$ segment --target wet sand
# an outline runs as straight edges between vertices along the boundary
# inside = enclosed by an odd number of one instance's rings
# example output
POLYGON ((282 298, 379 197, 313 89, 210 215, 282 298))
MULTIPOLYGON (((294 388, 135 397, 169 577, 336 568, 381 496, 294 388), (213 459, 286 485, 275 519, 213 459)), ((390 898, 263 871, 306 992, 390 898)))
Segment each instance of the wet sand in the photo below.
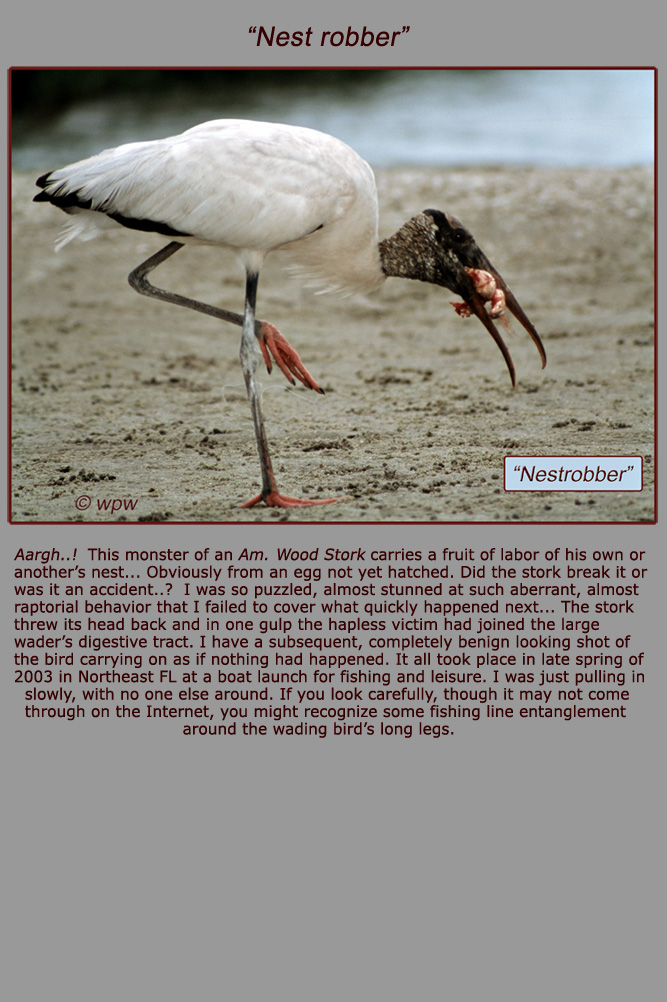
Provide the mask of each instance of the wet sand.
MULTIPOLYGON (((634 522, 654 519, 653 173, 647 168, 579 171, 563 169, 391 170, 377 172, 383 237, 424 207, 446 208, 461 217, 510 286, 542 336, 549 360, 543 372, 535 346, 517 322, 508 343, 518 375, 514 391, 498 349, 477 319, 461 320, 450 305, 447 290, 393 278, 368 297, 315 296, 282 270, 279 253, 270 256, 259 280, 258 316, 275 324, 296 348, 326 394, 291 387, 277 369, 262 376, 263 404, 276 475, 283 493, 310 498, 348 496, 334 505, 301 509, 238 508, 259 490, 259 464, 238 356, 239 328, 138 295, 126 284, 129 271, 165 243, 162 237, 117 229, 89 243, 71 243, 56 255, 52 244, 66 217, 52 207, 33 203, 34 176, 15 176, 13 187, 13 519, 18 522, 118 521, 120 514, 98 509, 99 500, 137 501, 120 517, 126 521, 467 522, 634 522), (643 492, 504 492, 503 457, 507 455, 644 456, 643 492), (74 499, 87 495, 91 508, 78 512, 74 499)), ((241 312, 244 275, 231 253, 212 248, 185 248, 153 273, 154 284, 241 312)))

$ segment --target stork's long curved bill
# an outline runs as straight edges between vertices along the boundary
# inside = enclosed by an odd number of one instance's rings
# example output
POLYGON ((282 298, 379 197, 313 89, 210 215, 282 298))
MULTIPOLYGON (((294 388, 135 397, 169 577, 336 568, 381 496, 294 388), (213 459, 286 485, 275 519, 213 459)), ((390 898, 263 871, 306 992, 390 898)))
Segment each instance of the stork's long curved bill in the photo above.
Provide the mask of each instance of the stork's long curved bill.
POLYGON ((538 350, 543 368, 546 364, 546 353, 541 340, 535 328, 502 277, 479 247, 472 235, 455 216, 432 209, 425 209, 423 215, 428 218, 430 231, 435 231, 440 251, 440 275, 435 281, 457 293, 463 299, 466 309, 460 304, 453 304, 461 315, 475 314, 486 328, 496 343, 505 360, 514 387, 516 383, 514 366, 508 349, 493 319, 502 316, 505 309, 509 309, 530 335, 538 350))
POLYGON ((543 369, 546 365, 546 352, 539 335, 537 331, 523 310, 512 292, 498 273, 489 263, 487 268, 495 278, 497 287, 501 288, 504 293, 505 297, 506 306, 527 331, 529 333, 539 352, 543 369))
POLYGON ((516 386, 516 375, 514 365, 508 349, 502 337, 486 309, 486 304, 476 292, 471 297, 464 297, 466 303, 470 309, 482 322, 496 343, 502 354, 508 368, 513 388, 516 386))
MULTIPOLYGON (((514 366, 508 349, 504 340, 493 321, 487 309, 487 304, 474 287, 472 291, 466 290, 458 290, 471 312, 477 316, 487 329, 499 348, 508 367, 513 387, 517 384, 514 366)), ((543 369, 546 364, 546 353, 538 333, 511 291, 497 271, 486 261, 484 269, 492 275, 496 283, 496 287, 501 289, 505 298, 505 305, 529 333, 539 352, 543 369)))
MULTIPOLYGON (((461 256, 467 268, 472 267, 488 273, 492 276, 498 289, 502 290, 507 308, 529 333, 538 350, 543 368, 546 364, 546 353, 538 332, 499 273, 473 240, 472 245, 467 247, 465 257, 461 256)), ((469 286, 457 290, 473 313, 480 319, 495 341, 504 357, 512 380, 512 386, 516 385, 514 366, 506 345, 487 310, 484 299, 480 296, 472 281, 469 286)))

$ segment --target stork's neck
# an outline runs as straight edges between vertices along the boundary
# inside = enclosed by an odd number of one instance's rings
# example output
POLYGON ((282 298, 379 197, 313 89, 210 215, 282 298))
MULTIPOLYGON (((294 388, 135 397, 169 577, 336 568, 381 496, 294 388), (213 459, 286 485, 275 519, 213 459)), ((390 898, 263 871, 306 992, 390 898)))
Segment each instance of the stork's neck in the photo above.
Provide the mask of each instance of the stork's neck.
POLYGON ((381 266, 385 276, 407 278, 430 282, 434 282, 433 224, 431 218, 421 214, 409 220, 392 236, 380 242, 379 249, 381 266))

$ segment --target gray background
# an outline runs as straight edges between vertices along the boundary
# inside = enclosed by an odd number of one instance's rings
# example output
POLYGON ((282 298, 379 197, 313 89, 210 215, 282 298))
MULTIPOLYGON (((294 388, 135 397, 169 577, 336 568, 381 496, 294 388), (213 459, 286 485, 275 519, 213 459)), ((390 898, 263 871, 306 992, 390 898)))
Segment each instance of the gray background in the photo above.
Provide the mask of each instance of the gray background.
MULTIPOLYGON (((19 546, 224 546, 313 545, 435 546, 607 547, 650 551, 650 584, 631 628, 649 655, 645 698, 635 697, 631 717, 621 725, 487 726, 438 741, 187 741, 173 728, 41 726, 20 718, 8 651, 3 708, 6 893, 2 897, 8 925, 4 977, 11 1002, 62 999, 68 1002, 215 997, 234 1000, 440 997, 476 1001, 489 996, 518 1000, 650 998, 658 994, 661 910, 664 665, 662 634, 664 534, 660 526, 379 526, 4 527, 5 597, 12 599, 12 557, 19 546)), ((253 13, 188 4, 187 13, 119 3, 105 13, 80 4, 35 5, 11 14, 14 24, 3 40, 4 65, 360 65, 359 50, 297 50, 257 50, 249 23, 327 27, 412 25, 397 49, 364 52, 365 65, 656 65, 657 46, 646 31, 654 8, 633 6, 631 24, 608 20, 600 33, 600 7, 567 3, 540 10, 538 40, 534 5, 437 8, 422 1, 395 15, 374 5, 338 4, 330 17, 304 5, 256 5, 253 13)))

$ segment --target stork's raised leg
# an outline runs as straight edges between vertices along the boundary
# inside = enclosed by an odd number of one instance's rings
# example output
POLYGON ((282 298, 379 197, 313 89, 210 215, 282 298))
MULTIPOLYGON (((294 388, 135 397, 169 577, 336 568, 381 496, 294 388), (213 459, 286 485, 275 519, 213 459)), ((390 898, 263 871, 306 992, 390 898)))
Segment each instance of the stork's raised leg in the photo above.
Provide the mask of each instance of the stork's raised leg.
MULTIPOLYGON (((133 270, 127 279, 134 290, 142 294, 173 304, 189 308, 242 327, 244 323, 244 317, 237 313, 216 307, 154 286, 147 279, 148 274, 185 245, 177 241, 172 241, 133 270)), ((305 367, 296 351, 274 326, 264 321, 255 321, 254 334, 259 343, 268 373, 272 371, 271 356, 290 383, 295 384, 294 376, 307 387, 320 393, 324 392, 305 367)))
POLYGON ((246 296, 241 341, 240 358, 253 420, 261 468, 262 488, 261 493, 241 506, 250 508, 262 501, 268 506, 295 507, 328 504, 338 500, 338 498, 311 500, 300 499, 282 495, 278 490, 271 462, 261 409, 259 389, 255 380, 258 358, 255 346, 255 309, 258 278, 257 273, 248 273, 246 281, 246 296))
POLYGON ((186 307, 242 327, 240 358, 252 414, 261 468, 262 488, 260 493, 241 507, 251 507, 262 501, 269 506, 294 507, 328 504, 340 499, 304 500, 282 495, 278 490, 272 468, 261 408, 259 391, 255 377, 258 361, 255 342, 259 343, 268 371, 271 372, 271 355, 290 383, 294 383, 294 375, 307 387, 323 392, 302 363, 297 353, 273 325, 255 319, 255 310, 258 276, 255 272, 247 276, 244 316, 153 286, 147 279, 148 274, 185 245, 174 240, 141 264, 129 276, 130 285, 139 293, 170 303, 186 307))

